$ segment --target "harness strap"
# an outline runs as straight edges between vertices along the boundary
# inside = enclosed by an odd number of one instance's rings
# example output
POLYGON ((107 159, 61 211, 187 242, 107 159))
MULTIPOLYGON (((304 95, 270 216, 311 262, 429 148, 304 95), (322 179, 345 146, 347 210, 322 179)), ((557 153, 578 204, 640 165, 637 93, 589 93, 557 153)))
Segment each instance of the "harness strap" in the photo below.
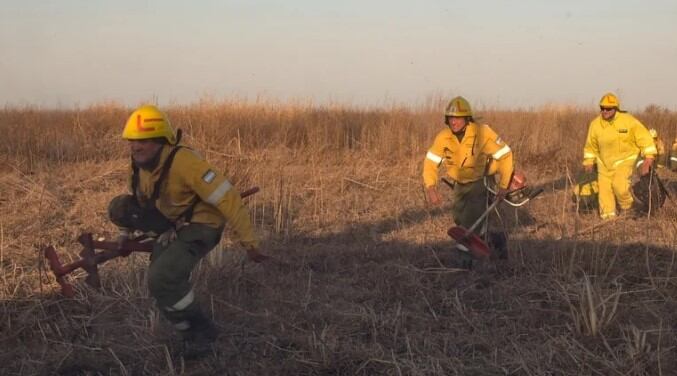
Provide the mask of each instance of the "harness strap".
MULTIPOLYGON (((186 146, 175 146, 170 152, 163 165, 158 179, 154 185, 150 200, 155 210, 157 210, 155 203, 159 197, 162 185, 167 177, 169 171, 173 163, 173 161, 178 151, 186 146)), ((133 171, 132 178, 132 194, 138 203, 137 191, 139 183, 139 167, 132 161, 132 167, 133 171)), ((190 222, 193 215, 194 209, 198 202, 197 197, 179 217, 183 219, 186 222, 190 222)), ((169 221, 171 222, 175 224, 175 221, 169 221)))

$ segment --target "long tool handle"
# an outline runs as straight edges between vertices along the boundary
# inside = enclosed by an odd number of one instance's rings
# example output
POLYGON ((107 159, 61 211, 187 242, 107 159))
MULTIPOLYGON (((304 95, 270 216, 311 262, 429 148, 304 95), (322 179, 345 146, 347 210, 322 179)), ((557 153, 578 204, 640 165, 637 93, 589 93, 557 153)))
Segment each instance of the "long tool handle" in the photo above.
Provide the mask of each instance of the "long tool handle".
MULTIPOLYGON (((476 221, 468 230, 468 234, 472 233, 482 222, 486 217, 500 202, 506 200, 504 199, 500 200, 495 200, 487 209, 476 221)), ((544 190, 543 188, 539 188, 539 189, 531 193, 526 200, 527 202, 542 193, 544 190)))
POLYGON ((241 198, 244 198, 254 194, 260 191, 260 190, 258 186, 255 186, 251 188, 240 193, 241 198))
POLYGON ((473 223, 469 229, 467 229, 467 233, 470 234, 479 226, 486 217, 502 200, 495 200, 492 203, 482 214, 476 221, 477 222, 473 223))

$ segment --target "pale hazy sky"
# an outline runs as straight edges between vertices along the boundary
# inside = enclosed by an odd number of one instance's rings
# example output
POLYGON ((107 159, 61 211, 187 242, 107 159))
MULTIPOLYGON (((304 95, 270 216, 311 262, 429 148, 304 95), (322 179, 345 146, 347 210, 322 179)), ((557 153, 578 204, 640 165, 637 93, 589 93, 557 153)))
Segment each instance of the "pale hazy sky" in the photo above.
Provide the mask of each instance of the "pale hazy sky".
POLYGON ((431 95, 465 95, 475 106, 528 107, 551 103, 577 104, 594 107, 604 91, 616 91, 627 109, 640 109, 651 103, 677 110, 677 0, 520 0, 410 1, 384 0, 284 1, 262 0, 198 1, 0 0, 0 105, 81 106, 111 100, 132 106, 155 98, 161 103, 190 103, 208 95, 217 100, 228 98, 312 99, 316 103, 336 102, 360 105, 400 103, 423 104, 431 95))

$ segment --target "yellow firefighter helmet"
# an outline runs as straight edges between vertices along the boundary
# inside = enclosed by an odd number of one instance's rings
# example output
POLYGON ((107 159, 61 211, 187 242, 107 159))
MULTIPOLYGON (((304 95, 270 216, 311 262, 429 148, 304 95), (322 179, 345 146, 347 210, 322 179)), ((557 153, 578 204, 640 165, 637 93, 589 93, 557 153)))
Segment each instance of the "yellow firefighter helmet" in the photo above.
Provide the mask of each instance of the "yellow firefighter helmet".
POLYGON ((473 115, 470 104, 466 99, 461 96, 457 96, 450 101, 445 110, 445 117, 472 117, 473 115))
POLYGON ((123 131, 122 138, 129 140, 138 140, 156 138, 165 138, 170 145, 175 145, 177 140, 176 135, 171 125, 167 116, 155 106, 151 105, 144 105, 135 110, 130 116, 127 121, 123 131))
POLYGON ((600 107, 609 108, 615 108, 620 111, 621 110, 620 103, 620 102, 617 96, 613 93, 609 92, 609 93, 604 94, 600 100, 599 105, 600 107))

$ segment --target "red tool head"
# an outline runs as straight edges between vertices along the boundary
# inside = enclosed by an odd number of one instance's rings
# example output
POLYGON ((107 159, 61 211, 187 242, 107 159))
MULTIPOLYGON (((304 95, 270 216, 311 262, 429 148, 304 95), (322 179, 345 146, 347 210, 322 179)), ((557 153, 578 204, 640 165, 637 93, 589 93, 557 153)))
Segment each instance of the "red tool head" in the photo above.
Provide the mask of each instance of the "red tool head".
POLYGON ((491 254, 491 249, 481 237, 472 232, 470 232, 462 226, 456 226, 449 228, 448 235, 454 239, 458 243, 463 245, 468 248, 472 256, 478 259, 483 259, 488 258, 491 254))
POLYGON ((48 261, 50 268, 54 274, 58 283, 61 287, 62 294, 67 297, 72 298, 74 295, 74 291, 72 286, 67 281, 65 275, 69 273, 70 271, 64 269, 53 246, 49 246, 44 249, 44 254, 48 261))

